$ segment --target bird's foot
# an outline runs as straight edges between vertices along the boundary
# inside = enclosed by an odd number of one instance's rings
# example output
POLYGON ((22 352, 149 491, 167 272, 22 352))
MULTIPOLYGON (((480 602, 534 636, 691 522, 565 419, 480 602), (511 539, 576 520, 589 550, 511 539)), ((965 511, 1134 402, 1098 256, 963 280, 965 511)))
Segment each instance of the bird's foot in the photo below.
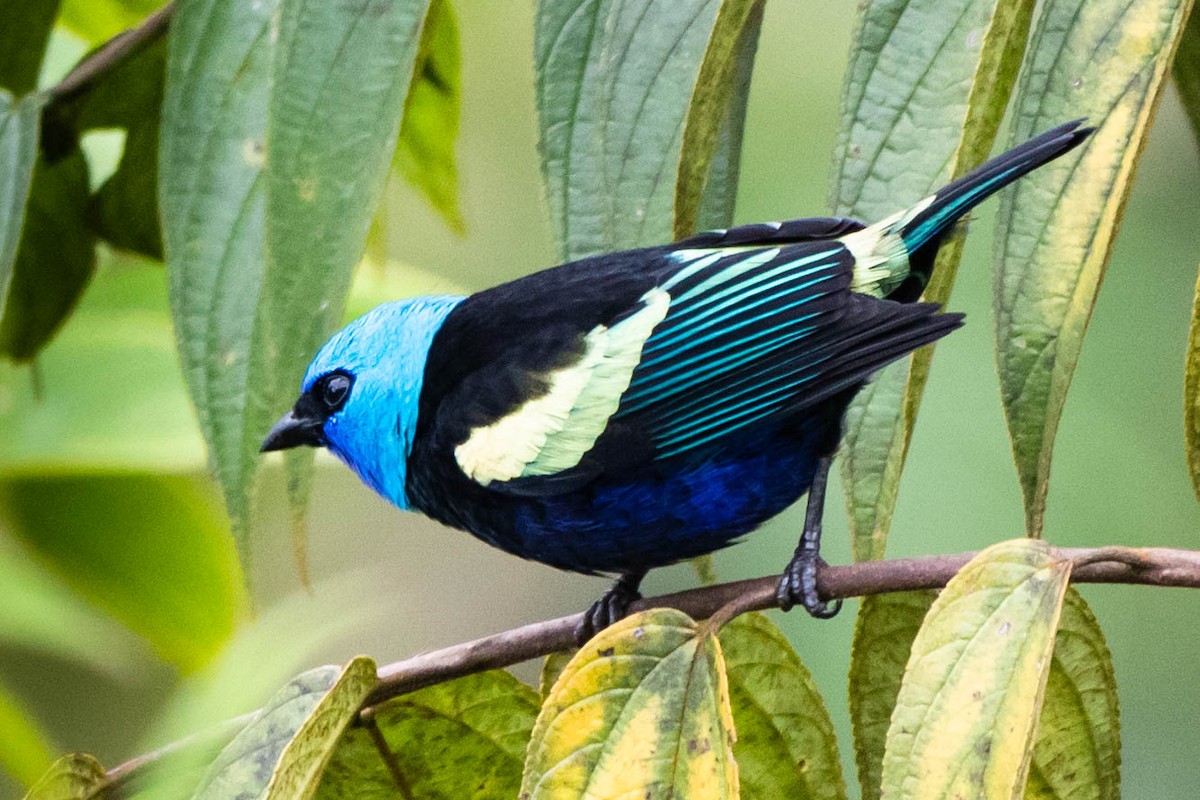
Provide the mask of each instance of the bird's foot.
POLYGON ((818 566, 822 563, 816 551, 801 548, 786 567, 776 590, 776 598, 779 608, 784 611, 790 610, 794 605, 799 604, 813 617, 821 619, 833 618, 840 610, 843 602, 839 599, 830 604, 820 599, 817 590, 817 576, 818 566))
POLYGON ((631 605, 643 597, 637 588, 641 575, 636 582, 628 580, 624 575, 617 583, 587 610, 575 631, 576 643, 581 647, 598 633, 627 615, 631 605))

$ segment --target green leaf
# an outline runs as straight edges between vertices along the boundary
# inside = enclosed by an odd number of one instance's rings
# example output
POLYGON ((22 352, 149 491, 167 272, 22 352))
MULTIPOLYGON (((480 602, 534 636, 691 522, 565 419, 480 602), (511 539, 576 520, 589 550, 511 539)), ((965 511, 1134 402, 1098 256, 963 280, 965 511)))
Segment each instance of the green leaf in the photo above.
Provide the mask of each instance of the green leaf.
POLYGON ((1194 491, 1200 500, 1200 277, 1196 285, 1191 319, 1185 373, 1184 405, 1185 417, 1185 433, 1188 464, 1194 491))
POLYGON ((672 3, 624 4, 606 0, 542 0, 536 7, 535 33, 536 83, 542 162, 553 226, 563 256, 569 258, 670 240, 677 231, 694 224, 698 200, 718 145, 722 120, 729 106, 730 89, 739 74, 739 58, 754 50, 739 44, 742 30, 753 20, 754 0, 682 0, 672 3))
POLYGON ((460 678, 408 694, 374 709, 365 724, 348 730, 340 743, 317 792, 318 800, 390 800, 396 796, 424 800, 485 800, 517 797, 526 747, 538 708, 537 694, 504 671, 493 671, 460 678), (381 752, 376 732, 387 752, 381 752))
POLYGON ((100 77, 79 97, 52 108, 60 124, 72 128, 75 136, 89 130, 120 129, 126 131, 121 159, 115 171, 95 193, 89 211, 89 222, 99 236, 115 246, 161 260, 163 256, 157 194, 158 174, 158 145, 166 66, 167 46, 165 37, 156 40, 100 77))
POLYGON ((1019 182, 1003 198, 996 242, 996 342, 1002 397, 1023 495, 1029 536, 1041 534, 1054 438, 1078 356, 1131 185, 1131 180, 1189 4, 1178 0, 1049 0, 1043 7, 1015 104, 1012 141, 1017 142, 1066 120, 1083 116, 1098 130, 1081 148, 1019 182))
POLYGON ((53 760, 53 748, 47 736, 33 719, 26 708, 0 684, 0 769, 26 785, 34 784, 47 769, 53 760))
POLYGON ((85 132, 119 130, 126 132, 119 165, 90 200, 87 223, 99 236, 115 246, 162 260, 162 238, 157 194, 158 174, 158 134, 162 109, 163 84, 167 66, 167 37, 158 37, 97 76, 81 89, 50 104, 43 119, 44 137, 58 148, 74 145, 85 132))
MULTIPOLYGON (((1034 4, 1031 0, 997 4, 992 0, 874 0, 863 7, 846 80, 835 164, 833 199, 836 214, 874 221, 914 204, 942 184, 978 165, 989 153, 1018 71, 1034 4)), ((856 561, 882 558, 894 508, 898 487, 933 352, 930 347, 883 370, 855 399, 847 414, 842 472, 850 515, 853 554, 856 561)), ((942 304, 948 300, 962 250, 961 238, 944 245, 923 299, 942 304)))
POLYGON ((793 798, 797 800, 836 800, 847 797, 832 721, 810 672, 778 628, 761 613, 741 615, 722 628, 719 636, 725 657, 731 707, 738 734, 734 749, 740 780, 741 796, 750 799, 793 798))
POLYGON ((0 30, 0 86, 18 97, 35 89, 45 51, 59 6, 58 0, 8 0, 4 5, 5 23, 0 30))
POLYGON ((309 800, 316 795, 323 773, 342 735, 357 716, 362 703, 378 682, 375 662, 368 658, 358 656, 348 664, 331 690, 312 711, 287 745, 274 769, 266 795, 266 800, 309 800))
POLYGON ((9 92, 0 89, 0 320, 5 315, 13 272, 37 155, 40 117, 43 101, 39 95, 32 95, 15 101, 9 92))
POLYGON ((728 87, 725 108, 721 118, 716 147, 703 187, 694 225, 695 229, 706 230, 728 227, 733 223, 746 112, 754 63, 765 3, 759 2, 753 5, 733 49, 733 71, 728 77, 728 87))
POLYGON ((264 178, 271 20, 277 5, 275 0, 250 3, 200 0, 179 5, 173 18, 169 40, 160 147, 159 193, 172 314, 185 377, 234 528, 242 563, 249 564, 248 524, 252 483, 258 462, 258 446, 271 421, 270 388, 261 338, 255 338, 263 276, 264 230, 264 178))
POLYGON ((1172 63, 1173 75, 1182 105, 1188 116, 1198 144, 1200 144, 1200 14, 1189 15, 1179 40, 1178 48, 1172 63))
POLYGON ((89 189, 87 164, 82 152, 76 148, 56 162, 40 157, 35 167, 21 236, 0 328, 0 353, 18 361, 28 361, 39 353, 71 313, 95 270, 95 239, 86 222, 89 189))
POLYGON ((293 739, 313 714, 318 712, 335 693, 345 673, 339 666, 326 666, 312 669, 294 678, 273 697, 220 752, 193 795, 193 800, 227 800, 231 798, 265 798, 277 765, 293 739))
POLYGON ((734 735, 724 663, 718 638, 707 624, 697 625, 683 613, 672 609, 655 609, 630 616, 601 632, 578 652, 560 676, 538 716, 529 747, 520 796, 523 800, 548 798, 611 797, 736 798, 738 794, 737 768, 732 751, 734 735))
POLYGON ((81 753, 64 755, 53 763, 43 776, 34 784, 25 796, 25 800, 84 800, 92 795, 92 790, 98 787, 104 778, 104 769, 93 756, 81 753))
MULTIPOLYGON (((360 6, 306 0, 281 0, 276 54, 271 63, 271 89, 267 130, 271 153, 265 178, 266 204, 266 268, 262 295, 263 335, 271 359, 265 372, 272 388, 271 403, 279 413, 292 404, 306 366, 341 318, 353 268, 362 255, 369 226, 386 181, 388 161, 394 151, 428 9, 428 0, 399 0, 378 6, 366 25, 360 6)), ((291 452, 286 458, 294 520, 301 520, 310 485, 311 453, 291 452)))
POLYGON ((890 798, 973 797, 1014 797, 1025 785, 1055 640, 1055 634, 1071 569, 1071 561, 1055 561, 1048 547, 1038 540, 1021 539, 997 544, 978 554, 952 579, 933 604, 913 644, 888 733, 881 780, 882 794, 890 798))
POLYGON ((849 682, 849 705, 858 774, 863 799, 880 797, 883 758, 888 729, 913 641, 936 594, 932 592, 905 592, 865 597, 862 601, 856 623, 850 659, 849 682))
POLYGON ((227 533, 217 524, 212 502, 186 479, 131 473, 106 475, 14 476, 0 483, 0 515, 7 520, 10 530, 33 548, 37 555, 78 591, 147 639, 163 658, 189 671, 208 661, 231 634, 247 609, 240 573, 227 533))
POLYGON ((1065 597, 1040 719, 1026 796, 1056 800, 1086 797, 1101 800, 1117 800, 1120 796, 1120 728, 1118 699, 1111 655, 1099 625, 1083 598, 1074 588, 1069 588, 1065 597))
POLYGON ((392 167, 424 195, 452 229, 461 236, 465 231, 458 196, 458 177, 455 151, 459 130, 461 98, 461 56, 457 21, 449 0, 432 0, 422 34, 413 80, 406 103, 392 167))
POLYGON ((697 231, 701 209, 709 216, 711 204, 722 195, 727 196, 728 218, 721 221, 722 226, 730 224, 736 190, 741 140, 750 80, 766 0, 725 0, 720 6, 690 98, 690 107, 684 121, 675 186, 673 225, 674 238, 683 238, 697 231), (714 184, 709 192, 704 192, 709 181, 714 184))
POLYGON ((565 668, 576 653, 576 649, 549 654, 544 660, 539 680, 539 694, 543 702, 547 699, 555 684, 565 668))
POLYGON ((60 579, 37 564, 28 548, 20 547, 6 530, 0 533, 0 647, 15 647, 39 652, 99 670, 111 677, 116 678, 136 668, 137 641, 107 616, 103 615, 74 592, 60 579))
POLYGON ((149 15, 164 5, 163 0, 62 0, 61 24, 91 44, 98 44, 136 25, 149 15))

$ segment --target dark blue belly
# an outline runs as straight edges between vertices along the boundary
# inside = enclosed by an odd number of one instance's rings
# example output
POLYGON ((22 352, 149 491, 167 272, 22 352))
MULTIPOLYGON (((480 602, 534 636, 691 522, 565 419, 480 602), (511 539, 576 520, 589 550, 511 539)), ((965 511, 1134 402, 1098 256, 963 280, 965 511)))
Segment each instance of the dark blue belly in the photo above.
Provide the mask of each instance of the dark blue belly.
POLYGON ((600 480, 582 490, 559 496, 526 498, 519 504, 512 519, 515 549, 520 555, 561 568, 585 572, 616 572, 661 566, 714 551, 729 544, 788 507, 809 489, 819 457, 831 447, 828 429, 806 430, 776 430, 760 433, 703 460, 653 466, 624 481, 600 480))

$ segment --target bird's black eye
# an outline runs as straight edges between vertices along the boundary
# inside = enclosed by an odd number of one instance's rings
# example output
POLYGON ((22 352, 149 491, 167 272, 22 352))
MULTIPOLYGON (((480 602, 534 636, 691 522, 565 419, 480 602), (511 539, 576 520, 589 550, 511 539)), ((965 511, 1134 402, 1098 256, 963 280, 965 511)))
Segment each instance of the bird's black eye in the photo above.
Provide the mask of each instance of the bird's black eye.
POLYGON ((330 413, 336 412, 344 405, 353 382, 350 376, 340 373, 333 373, 325 378, 321 387, 321 399, 330 413))

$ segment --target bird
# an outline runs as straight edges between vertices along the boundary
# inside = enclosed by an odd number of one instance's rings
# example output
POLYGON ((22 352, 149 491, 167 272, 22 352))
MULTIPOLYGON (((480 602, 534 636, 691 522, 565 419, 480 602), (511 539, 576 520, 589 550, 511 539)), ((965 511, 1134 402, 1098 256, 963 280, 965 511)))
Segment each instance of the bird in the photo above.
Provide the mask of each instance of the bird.
POLYGON ((677 242, 580 258, 464 297, 425 296, 384 303, 345 326, 322 346, 306 369, 299 399, 265 435, 263 453, 300 446, 327 447, 371 488, 400 509, 417 511, 509 553, 571 572, 617 575, 616 583, 584 613, 576 633, 581 642, 628 613, 648 570, 709 553, 737 541, 808 494, 800 541, 779 582, 775 599, 784 611, 799 603, 816 618, 834 616, 840 604, 822 601, 816 586, 826 482, 849 402, 879 369, 961 326, 964 316, 920 300, 939 248, 968 212, 996 191, 1081 144, 1093 131, 1079 120, 1058 126, 997 156, 910 207, 871 225, 845 217, 815 217, 705 231, 677 242))

